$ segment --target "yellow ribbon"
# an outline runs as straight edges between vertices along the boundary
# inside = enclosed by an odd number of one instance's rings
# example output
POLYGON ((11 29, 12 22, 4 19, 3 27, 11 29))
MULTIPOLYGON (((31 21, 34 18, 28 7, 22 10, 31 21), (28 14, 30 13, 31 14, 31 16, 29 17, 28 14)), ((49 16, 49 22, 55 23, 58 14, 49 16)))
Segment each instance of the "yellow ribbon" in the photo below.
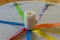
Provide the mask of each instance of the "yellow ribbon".
POLYGON ((56 40, 56 39, 48 35, 40 30, 33 30, 33 32, 40 35, 46 39, 47 40, 56 40))

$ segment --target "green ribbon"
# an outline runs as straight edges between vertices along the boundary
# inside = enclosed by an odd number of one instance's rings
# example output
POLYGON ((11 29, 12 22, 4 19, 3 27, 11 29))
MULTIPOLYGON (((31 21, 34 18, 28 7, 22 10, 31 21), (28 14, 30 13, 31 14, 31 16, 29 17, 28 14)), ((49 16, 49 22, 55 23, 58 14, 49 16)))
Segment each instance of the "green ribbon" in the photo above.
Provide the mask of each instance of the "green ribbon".
POLYGON ((24 13, 20 7, 17 3, 14 3, 15 6, 17 10, 23 21, 24 21, 24 13))

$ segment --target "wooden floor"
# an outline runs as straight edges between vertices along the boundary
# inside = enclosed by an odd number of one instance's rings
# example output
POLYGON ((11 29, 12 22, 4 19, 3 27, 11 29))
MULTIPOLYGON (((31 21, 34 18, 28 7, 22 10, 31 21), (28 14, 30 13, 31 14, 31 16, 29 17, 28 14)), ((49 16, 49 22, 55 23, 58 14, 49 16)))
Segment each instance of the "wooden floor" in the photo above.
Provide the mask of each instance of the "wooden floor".
POLYGON ((0 0, 0 5, 2 5, 9 2, 13 1, 17 1, 15 0, 0 0))
MULTIPOLYGON (((17 1, 17 0, 4 0, 0 0, 0 5, 2 5, 6 3, 17 1)), ((49 2, 48 1, 50 2, 59 3, 60 3, 60 0, 44 0, 45 1, 49 2)), ((27 0, 18 0, 19 1, 29 1, 27 0)), ((36 1, 36 0, 28 0, 30 1, 36 1)), ((38 0, 38 1, 42 1, 43 0, 38 0)))
MULTIPOLYGON (((23 0, 0 0, 0 5, 2 5, 10 2, 19 1, 25 1, 23 0)), ((26 1, 28 0, 24 0, 26 1)))

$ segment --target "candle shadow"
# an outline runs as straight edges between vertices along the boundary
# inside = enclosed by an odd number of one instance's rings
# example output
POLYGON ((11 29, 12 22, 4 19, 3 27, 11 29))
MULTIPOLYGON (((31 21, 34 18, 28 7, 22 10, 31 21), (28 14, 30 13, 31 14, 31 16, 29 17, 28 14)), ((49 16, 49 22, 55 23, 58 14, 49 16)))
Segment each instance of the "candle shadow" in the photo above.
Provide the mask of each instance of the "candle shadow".
POLYGON ((30 36, 32 36, 32 40, 36 40, 36 36, 32 31, 32 35, 30 36))
POLYGON ((41 29, 42 31, 55 34, 58 35, 60 35, 60 28, 47 28, 45 29, 41 29))

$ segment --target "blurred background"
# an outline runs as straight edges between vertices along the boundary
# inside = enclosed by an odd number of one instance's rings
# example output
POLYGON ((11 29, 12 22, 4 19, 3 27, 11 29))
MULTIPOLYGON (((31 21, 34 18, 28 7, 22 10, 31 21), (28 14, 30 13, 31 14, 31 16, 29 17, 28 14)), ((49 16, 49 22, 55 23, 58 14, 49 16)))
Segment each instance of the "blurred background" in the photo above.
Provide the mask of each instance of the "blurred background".
POLYGON ((40 1, 51 2, 60 4, 60 0, 0 0, 0 5, 3 5, 10 2, 19 1, 40 1))

